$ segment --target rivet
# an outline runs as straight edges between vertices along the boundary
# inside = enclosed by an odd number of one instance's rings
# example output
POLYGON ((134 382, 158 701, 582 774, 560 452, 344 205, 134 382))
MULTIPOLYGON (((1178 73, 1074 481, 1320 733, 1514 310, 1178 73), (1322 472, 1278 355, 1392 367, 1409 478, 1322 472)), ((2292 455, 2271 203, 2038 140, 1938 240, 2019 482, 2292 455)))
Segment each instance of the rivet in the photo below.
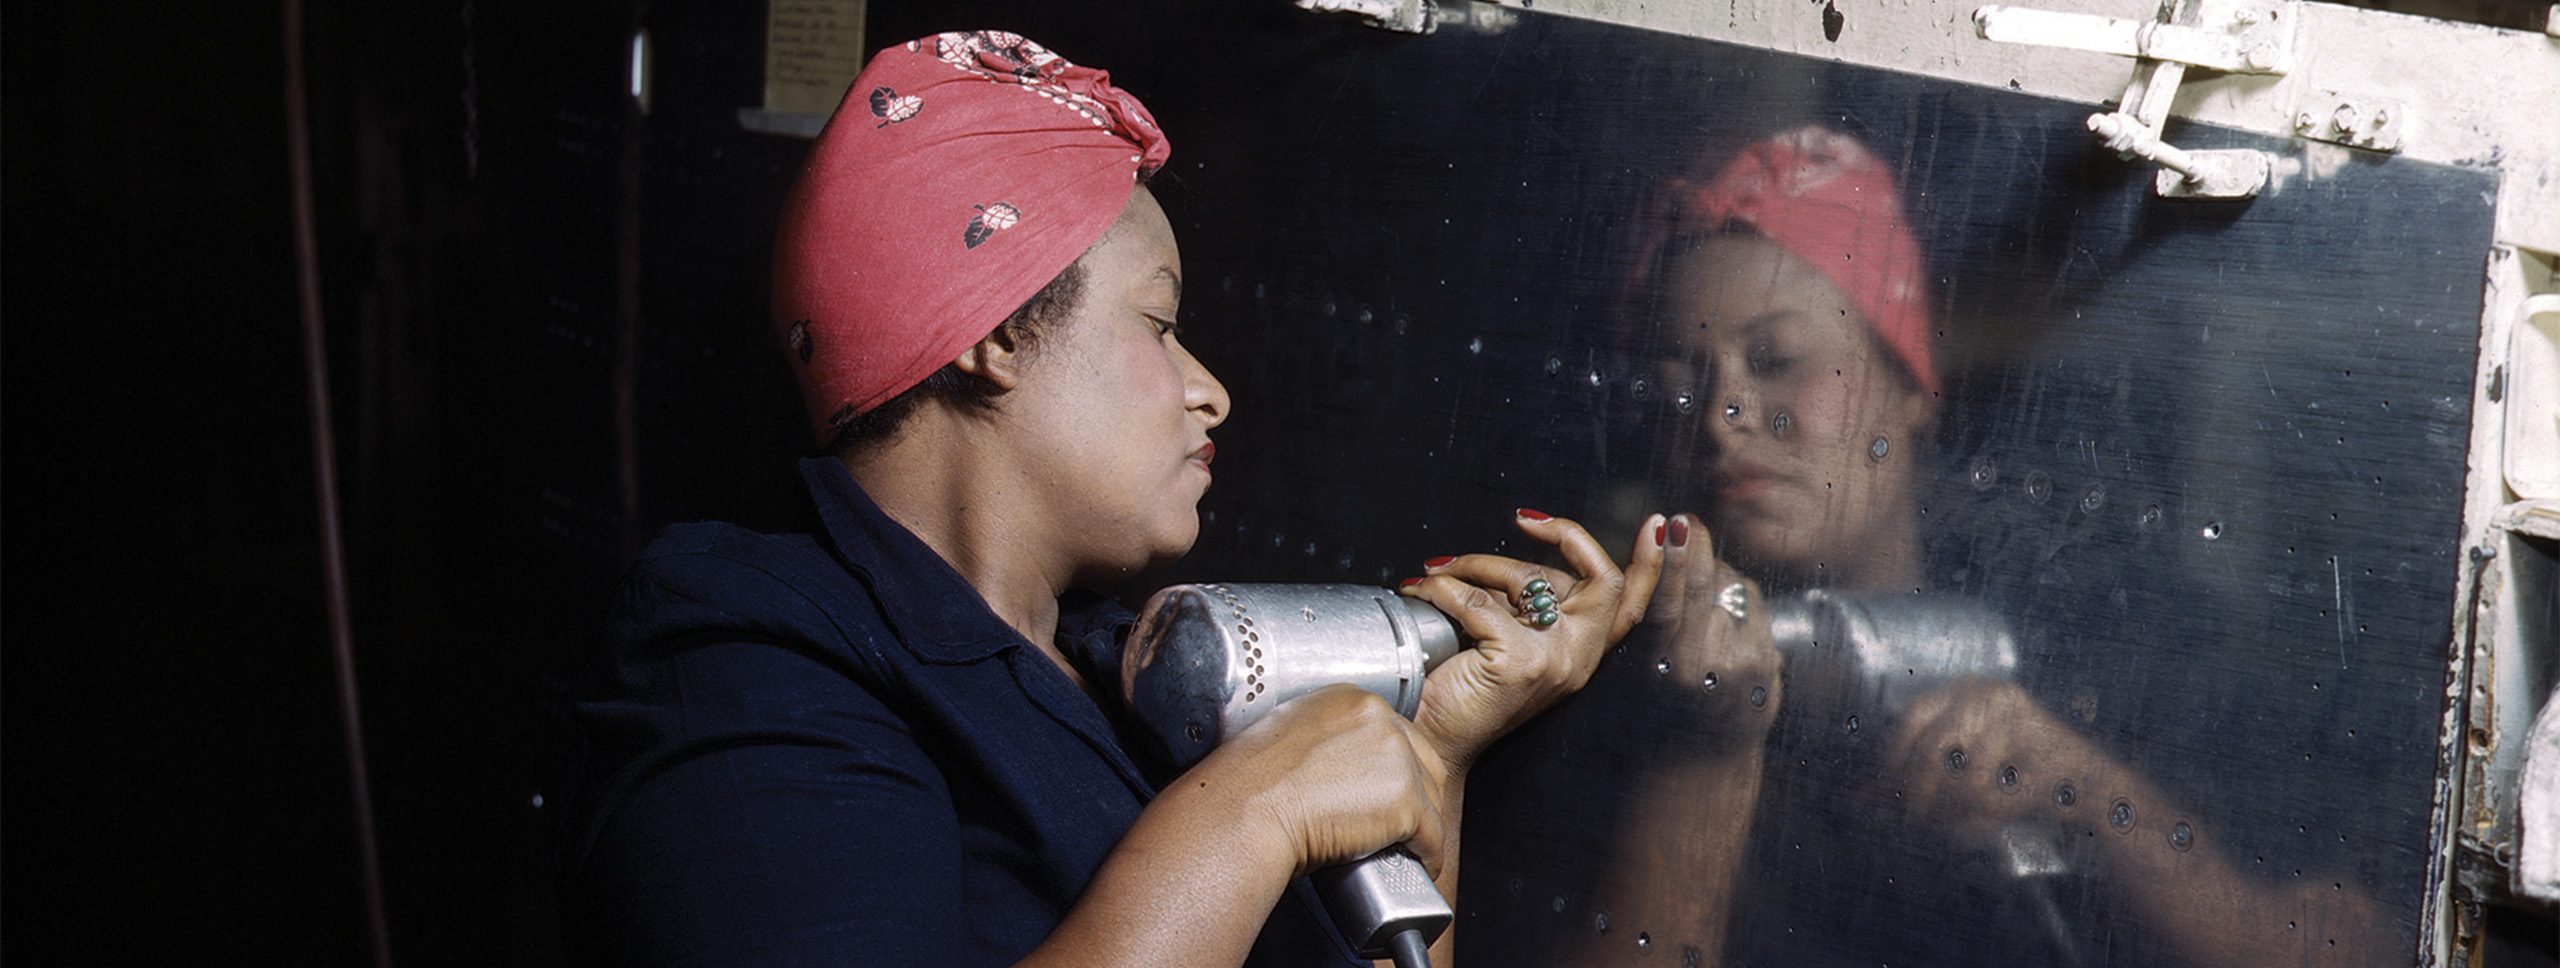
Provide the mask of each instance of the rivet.
POLYGON ((1556 895, 1551 902, 1551 911, 1555 913, 1561 913, 1566 909, 1567 903, 1565 897, 1561 895, 1556 895))
POLYGON ((1472 337, 1467 345, 1467 349, 1470 354, 1480 354, 1483 349, 1483 340, 1479 337, 1472 337))
POLYGON ((1657 674, 1666 675, 1670 673, 1672 666, 1668 659, 1657 660, 1656 667, 1657 674))
POLYGON ((2145 506, 2138 516, 2138 526, 2145 531, 2155 531, 2160 528, 2164 520, 2164 514, 2161 508, 2156 504, 2145 506))
POLYGON ((1868 451, 1872 460, 1881 461, 1886 457, 1889 451, 1889 442, 1887 438, 1879 436, 1872 441, 1868 451))
POLYGON ((1764 706, 1767 696, 1766 688, 1762 686, 1754 686, 1750 693, 1749 701, 1755 708, 1764 706))
POLYGON ((1988 490, 1996 484, 1997 480, 1996 464, 1990 458, 1980 458, 1973 463, 1970 472, 1970 479, 1976 490, 1988 490))
POLYGON ((2003 792, 2014 793, 2019 784, 2019 773, 2016 767, 2010 764, 2004 764, 1997 773, 1997 781, 2003 792))
POLYGON ((2103 486, 2093 484, 2086 489, 2080 499, 2079 506, 2083 513, 2094 513, 2098 511, 2104 506, 2106 498, 2103 486))
POLYGON ((1362 324, 1368 324, 1373 322, 1375 317, 1371 309, 1366 306, 1360 306, 1354 314, 1355 321, 1362 324))
POLYGON ((2059 782, 2055 787, 2052 798, 2057 807, 2068 808, 2075 806, 2077 801, 2077 793, 2076 788, 2069 780, 2059 782))
POLYGON ((1562 361, 1558 357, 1551 356, 1546 360, 1544 369, 1547 374, 1551 376, 1558 374, 1563 366, 1562 361))
POLYGON ((2128 799, 2118 798, 2112 804, 2109 813, 2109 823, 2120 833, 2130 831, 2134 825, 2136 811, 2128 799))
POLYGON ((1783 436, 1790 432, 1792 425, 1792 416, 1788 412, 1778 411, 1772 415, 1770 423, 1771 429, 1774 434, 1783 436))
POLYGON ((1846 720, 1845 727, 1847 732, 1854 735, 1860 731, 1860 721, 1858 716, 1854 715, 1849 715, 1846 720))
POLYGON ((2039 471, 2030 473, 2025 480, 2025 492, 2028 498, 2035 503, 2042 504, 2049 498, 2051 491, 2051 479, 2045 474, 2039 471))
POLYGON ((2219 520, 2211 520, 2199 529, 2199 535, 2204 539, 2210 541, 2219 539, 2224 534, 2224 526, 2219 520))
POLYGON ((2190 849, 2193 844, 2193 834, 2191 826, 2188 822, 2181 820, 2174 824, 2168 836, 2169 843, 2175 851, 2184 852, 2190 849))
POLYGON ((1645 932, 1639 932, 1636 941, 1636 946, 1641 949, 1645 949, 1650 947, 1650 940, 1649 933, 1645 932))
POLYGON ((1959 773, 1964 770, 1967 760, 1967 755, 1961 747, 1949 747, 1943 757, 1946 770, 1950 773, 1959 773))
POLYGON ((1719 682, 1717 674, 1713 672, 1709 672, 1703 677, 1702 684, 1702 688, 1708 690, 1712 690, 1716 688, 1719 682))
POLYGON ((1742 411, 1740 404, 1736 401, 1729 400, 1723 405, 1722 414, 1728 424, 1738 421, 1742 411))
POLYGON ((1676 411, 1682 414, 1688 414, 1693 412, 1696 404, 1696 396, 1692 390, 1684 388, 1678 392, 1673 401, 1676 411))
POLYGON ((1593 925, 1596 932, 1605 933, 1609 930, 1609 921, 1608 916, 1604 911, 1594 914, 1593 925))

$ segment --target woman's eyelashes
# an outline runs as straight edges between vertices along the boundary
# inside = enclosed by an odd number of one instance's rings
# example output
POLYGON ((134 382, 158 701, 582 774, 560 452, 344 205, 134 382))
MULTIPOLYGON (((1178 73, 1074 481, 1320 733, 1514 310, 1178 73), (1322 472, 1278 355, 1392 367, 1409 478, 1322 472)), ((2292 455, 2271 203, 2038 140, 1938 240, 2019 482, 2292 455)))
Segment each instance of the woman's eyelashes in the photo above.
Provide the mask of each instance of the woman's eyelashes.
POLYGON ((1784 376, 1795 366, 1796 358, 1765 342, 1755 342, 1746 352, 1745 363, 1749 373, 1755 377, 1771 378, 1784 376))

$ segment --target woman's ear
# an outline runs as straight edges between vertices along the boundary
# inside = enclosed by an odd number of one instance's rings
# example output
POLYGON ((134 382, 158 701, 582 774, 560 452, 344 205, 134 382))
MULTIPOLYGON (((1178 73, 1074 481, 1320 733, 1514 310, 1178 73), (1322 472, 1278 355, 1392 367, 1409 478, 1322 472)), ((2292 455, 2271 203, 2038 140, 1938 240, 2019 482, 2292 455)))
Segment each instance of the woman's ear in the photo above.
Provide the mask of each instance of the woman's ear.
POLYGON ((1026 358, 1021 346, 1002 326, 961 351, 952 361, 952 366, 995 387, 1000 392, 1009 392, 1019 385, 1026 358))
POLYGON ((1896 401, 1898 427, 1915 439, 1933 433, 1940 411, 1940 402, 1938 393, 1914 385, 1903 388, 1896 401))

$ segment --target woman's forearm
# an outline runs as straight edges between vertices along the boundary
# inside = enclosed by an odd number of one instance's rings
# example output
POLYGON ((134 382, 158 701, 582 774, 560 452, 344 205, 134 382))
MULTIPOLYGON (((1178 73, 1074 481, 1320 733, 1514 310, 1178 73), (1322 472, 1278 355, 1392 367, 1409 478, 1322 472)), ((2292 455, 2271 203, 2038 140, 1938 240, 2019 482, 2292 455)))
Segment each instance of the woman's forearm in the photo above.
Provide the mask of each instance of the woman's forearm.
POLYGON ((1216 777, 1194 773, 1175 782, 1142 813, 1059 927, 1020 966, 1044 968, 1143 965, 1241 965, 1295 872, 1296 851, 1278 832, 1238 819, 1250 815, 1248 791, 1224 789, 1216 777))

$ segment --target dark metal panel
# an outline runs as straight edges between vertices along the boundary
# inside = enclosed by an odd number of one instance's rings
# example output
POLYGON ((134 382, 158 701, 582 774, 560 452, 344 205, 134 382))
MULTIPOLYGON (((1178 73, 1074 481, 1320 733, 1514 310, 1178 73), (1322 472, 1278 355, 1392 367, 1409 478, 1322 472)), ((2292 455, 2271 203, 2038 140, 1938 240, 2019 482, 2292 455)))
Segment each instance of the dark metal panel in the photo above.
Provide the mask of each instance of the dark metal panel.
MULTIPOLYGON (((1713 166, 1756 138, 1815 122, 1863 140, 1897 172, 1936 287, 1944 386, 1933 439, 1893 456, 1918 462, 1924 487, 1903 507, 1923 541, 1922 591, 1997 615, 2017 642, 2015 688, 1968 693, 1977 745, 2078 744, 2086 785, 2141 791, 2141 800, 2080 802, 2038 782, 2014 848, 1965 811, 1906 809, 1927 772, 1885 755, 1906 727, 1889 707, 1817 703, 1811 689, 1748 690, 1654 671, 1682 647, 1659 622, 1628 642, 1592 689, 1502 748, 1471 786, 1459 932, 1468 963, 2109 964, 2410 961, 2417 950, 2477 320, 2493 175, 2362 156, 2242 204, 2176 204, 2149 197, 2150 174, 2090 145, 2080 105, 1596 24, 1508 15, 1411 39, 1301 18, 1205 28, 1142 89, 1178 138, 1175 172, 1157 184, 1183 231, 1193 342, 1238 401, 1187 577, 1380 581, 1415 572, 1424 556, 1490 547, 1523 551, 1505 519, 1521 504, 1589 520, 1615 545, 1646 510, 1717 511, 1688 438, 1713 407, 1708 385, 1683 408, 1661 371, 1665 337, 1621 306, 1638 203, 1661 178, 1713 166)), ((2179 145, 2294 150, 2271 139, 2196 126, 2170 132, 2179 145)), ((1962 780, 1996 784, 2006 761, 1967 764, 1962 780)))

